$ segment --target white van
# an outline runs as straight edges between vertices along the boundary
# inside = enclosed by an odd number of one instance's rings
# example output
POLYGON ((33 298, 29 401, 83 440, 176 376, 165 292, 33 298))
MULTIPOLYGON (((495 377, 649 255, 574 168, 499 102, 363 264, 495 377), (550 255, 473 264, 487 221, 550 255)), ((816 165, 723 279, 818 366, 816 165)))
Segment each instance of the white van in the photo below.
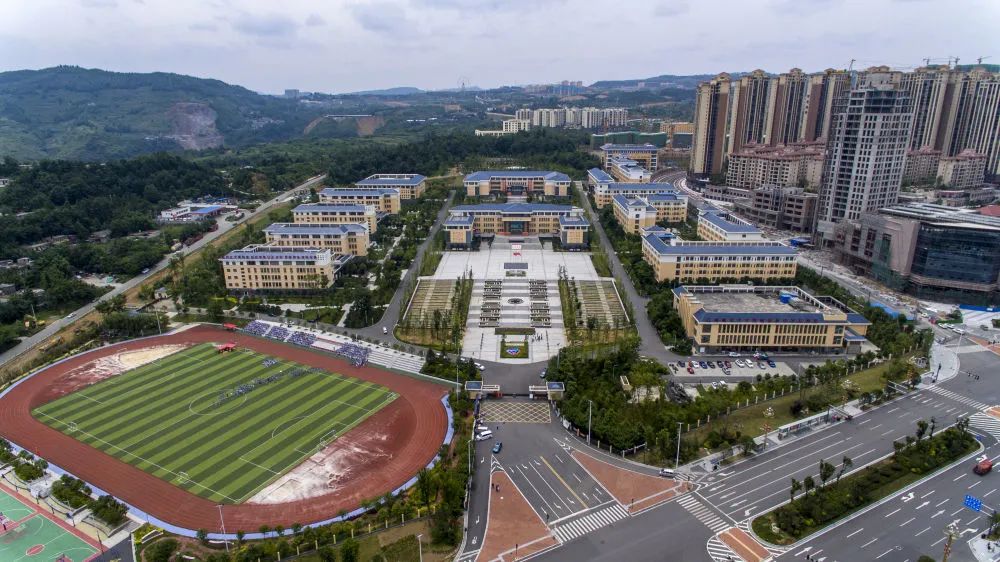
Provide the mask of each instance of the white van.
POLYGON ((669 478, 674 478, 675 476, 675 472, 673 469, 667 468, 661 468, 659 471, 659 476, 669 478))
POLYGON ((493 432, 487 429, 487 430, 479 432, 476 436, 476 440, 481 441, 491 439, 493 436, 493 432))
POLYGON ((953 331, 958 334, 960 335, 964 335, 966 333, 964 329, 958 328, 953 328, 953 331))

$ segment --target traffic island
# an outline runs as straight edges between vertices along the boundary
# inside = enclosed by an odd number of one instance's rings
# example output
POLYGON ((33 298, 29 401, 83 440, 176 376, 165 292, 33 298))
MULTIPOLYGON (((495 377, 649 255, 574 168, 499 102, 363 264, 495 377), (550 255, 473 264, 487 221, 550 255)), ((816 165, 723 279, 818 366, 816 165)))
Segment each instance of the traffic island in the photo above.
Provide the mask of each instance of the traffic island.
POLYGON ((571 455, 593 478, 602 484, 614 498, 632 514, 638 513, 667 501, 691 489, 691 483, 641 473, 605 462, 579 450, 573 450, 571 455))
POLYGON ((480 553, 477 560, 481 562, 499 561, 506 562, 521 559, 556 546, 558 542, 549 529, 533 509, 507 474, 499 471, 491 475, 491 486, 487 530, 480 553))
POLYGON ((740 529, 734 527, 719 534, 718 538, 742 559, 746 562, 761 562, 767 559, 771 556, 770 552, 763 546, 748 534, 740 529))

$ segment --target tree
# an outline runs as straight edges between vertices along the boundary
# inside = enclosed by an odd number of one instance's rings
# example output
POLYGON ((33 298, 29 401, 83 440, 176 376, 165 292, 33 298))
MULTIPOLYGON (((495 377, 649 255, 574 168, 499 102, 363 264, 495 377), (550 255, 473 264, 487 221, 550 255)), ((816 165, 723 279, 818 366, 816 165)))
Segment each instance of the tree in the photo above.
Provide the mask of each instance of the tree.
POLYGON ((894 454, 894 458, 898 458, 900 451, 904 448, 904 444, 898 441, 893 441, 894 454))
POLYGON ((928 422, 922 419, 917 421, 917 428, 915 434, 917 443, 919 443, 928 430, 928 422))
POLYGON ((281 525, 275 525, 274 530, 278 537, 284 536, 283 535, 285 528, 281 525))
POLYGON ((207 540, 208 534, 205 529, 198 529, 196 533, 196 537, 199 542, 203 545, 207 545, 207 540))
POLYGON ((297 535, 301 533, 303 527, 304 526, 300 523, 297 522, 292 525, 292 529, 293 535, 297 535))
POLYGON ((815 481, 811 475, 808 475, 803 481, 803 485, 806 495, 815 488, 815 481))
POLYGON ((237 543, 238 545, 242 545, 244 541, 245 536, 245 532, 239 529, 236 533, 236 537, 237 543))
POLYGON ((933 438, 934 433, 936 426, 936 421, 935 417, 932 416, 930 419, 929 435, 928 436, 929 438, 933 438))
POLYGON ((258 529, 259 533, 265 536, 269 533, 271 529, 270 526, 266 525, 261 525, 258 529))
POLYGON ((744 434, 740 438, 739 445, 744 455, 750 455, 753 451, 756 444, 753 438, 749 435, 744 434))
POLYGON ((822 459, 821 458, 819 466, 819 475, 822 485, 821 487, 825 485, 829 478, 833 476, 835 472, 835 466, 822 459))
POLYGON ((842 475, 851 468, 853 467, 853 460, 845 455, 842 459, 841 468, 837 476, 837 480, 838 484, 842 475))
POLYGON ((433 483, 431 479, 430 473, 425 467, 418 472, 417 479, 417 487, 423 499, 425 506, 429 506, 432 500, 432 495, 433 483))
POLYGON ((359 562, 359 544, 354 538, 348 538, 343 543, 341 547, 341 558, 342 562, 359 562))
POLYGON ((798 491, 802 489, 802 485, 796 478, 791 478, 790 497, 790 501, 794 501, 795 495, 798 491))
POLYGON ((935 559, 929 556, 925 555, 921 555, 917 560, 917 562, 936 562, 935 559))

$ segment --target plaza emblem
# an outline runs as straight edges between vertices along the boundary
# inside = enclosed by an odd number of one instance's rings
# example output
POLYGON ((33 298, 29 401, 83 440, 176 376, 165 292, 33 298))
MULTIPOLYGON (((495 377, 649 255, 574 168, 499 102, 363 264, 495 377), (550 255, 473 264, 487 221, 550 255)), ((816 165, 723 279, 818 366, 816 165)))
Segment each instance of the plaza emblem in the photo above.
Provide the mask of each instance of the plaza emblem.
POLYGON ((515 347, 510 347, 506 349, 506 352, 510 355, 517 355, 520 350, 519 348, 515 347))

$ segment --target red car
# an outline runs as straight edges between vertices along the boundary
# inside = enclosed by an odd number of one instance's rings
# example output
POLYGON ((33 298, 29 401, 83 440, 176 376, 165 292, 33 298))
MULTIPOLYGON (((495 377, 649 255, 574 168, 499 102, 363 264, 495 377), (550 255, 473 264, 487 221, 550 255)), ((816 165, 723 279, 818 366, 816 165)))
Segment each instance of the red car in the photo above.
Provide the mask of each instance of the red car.
POLYGON ((987 458, 982 457, 973 468, 973 472, 978 475, 984 475, 988 473, 992 470, 993 462, 987 458))
POLYGON ((687 367, 687 372, 690 374, 694 374, 695 371, 694 370, 692 367, 687 367))

